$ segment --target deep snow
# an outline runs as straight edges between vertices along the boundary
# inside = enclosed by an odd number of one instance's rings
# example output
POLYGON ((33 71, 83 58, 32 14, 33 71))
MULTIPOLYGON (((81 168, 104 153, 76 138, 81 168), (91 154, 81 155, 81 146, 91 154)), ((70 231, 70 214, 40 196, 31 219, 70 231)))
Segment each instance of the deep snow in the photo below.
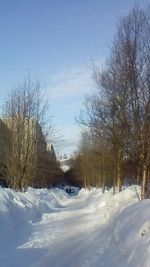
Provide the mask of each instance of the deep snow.
POLYGON ((25 193, 17 193, 10 189, 6 189, 0 188, 0 261, 0 267, 100 267, 150 267, 150 200, 138 201, 135 191, 135 185, 113 196, 112 191, 107 192, 103 194, 100 189, 93 189, 89 192, 88 190, 82 189, 77 196, 70 196, 60 189, 42 189, 36 190, 31 188, 25 193))

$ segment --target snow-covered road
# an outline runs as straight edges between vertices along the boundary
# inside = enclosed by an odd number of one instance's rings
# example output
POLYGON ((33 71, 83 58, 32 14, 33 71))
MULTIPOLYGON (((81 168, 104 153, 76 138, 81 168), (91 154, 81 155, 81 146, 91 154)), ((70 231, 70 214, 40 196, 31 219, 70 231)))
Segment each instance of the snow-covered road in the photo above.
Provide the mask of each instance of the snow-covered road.
POLYGON ((61 190, 57 189, 49 190, 44 189, 40 190, 30 189, 25 193, 17 193, 9 189, 0 189, 0 199, 1 203, 0 212, 0 225, 1 229, 0 242, 0 266, 3 267, 98 267, 150 267, 150 213, 149 211, 150 201, 146 200, 139 203, 135 193, 134 186, 125 190, 121 193, 113 196, 111 191, 104 194, 100 190, 94 189, 91 191, 85 190, 81 190, 77 196, 71 197, 61 190))

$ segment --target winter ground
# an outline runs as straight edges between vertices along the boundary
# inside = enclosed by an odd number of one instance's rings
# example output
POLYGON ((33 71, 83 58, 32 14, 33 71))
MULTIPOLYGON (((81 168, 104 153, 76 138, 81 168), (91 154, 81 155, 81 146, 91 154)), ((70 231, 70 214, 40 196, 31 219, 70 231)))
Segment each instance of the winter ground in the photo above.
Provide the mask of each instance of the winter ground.
POLYGON ((136 195, 134 186, 133 186, 113 196, 111 191, 102 194, 101 190, 95 189, 90 191, 82 189, 77 196, 68 196, 63 190, 59 189, 48 190, 44 189, 40 190, 30 189, 25 193, 17 193, 9 189, 0 189, 0 266, 5 267, 103 267, 150 267, 150 200, 145 200, 139 203, 136 195))

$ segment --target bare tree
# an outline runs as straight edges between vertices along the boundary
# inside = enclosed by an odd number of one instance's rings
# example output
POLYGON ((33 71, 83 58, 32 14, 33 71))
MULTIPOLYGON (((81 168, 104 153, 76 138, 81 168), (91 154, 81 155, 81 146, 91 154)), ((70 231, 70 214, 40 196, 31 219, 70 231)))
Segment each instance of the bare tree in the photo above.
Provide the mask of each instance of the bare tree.
POLYGON ((33 82, 30 78, 25 78, 22 84, 18 84, 17 88, 13 89, 11 95, 8 99, 4 108, 3 115, 3 121, 7 127, 10 134, 11 142, 9 150, 5 151, 5 160, 6 170, 5 175, 9 184, 11 187, 21 191, 26 190, 27 186, 30 184, 32 179, 36 176, 38 160, 43 151, 46 151, 46 135, 44 131, 46 120, 45 118, 48 107, 47 103, 44 99, 40 84, 38 81, 33 82))
POLYGON ((146 197, 148 193, 148 186, 150 179, 150 115, 150 77, 149 73, 150 69, 150 21, 145 11, 136 6, 127 17, 121 19, 118 25, 118 30, 112 46, 111 53, 104 70, 94 69, 94 78, 98 87, 98 91, 93 96, 86 99, 85 106, 85 110, 81 114, 79 119, 80 123, 88 128, 93 142, 103 143, 109 150, 112 156, 113 173, 114 183, 114 190, 117 185, 119 191, 126 174, 127 162, 131 164, 136 164, 135 174, 142 178, 138 179, 142 186, 141 195, 142 199, 146 197))

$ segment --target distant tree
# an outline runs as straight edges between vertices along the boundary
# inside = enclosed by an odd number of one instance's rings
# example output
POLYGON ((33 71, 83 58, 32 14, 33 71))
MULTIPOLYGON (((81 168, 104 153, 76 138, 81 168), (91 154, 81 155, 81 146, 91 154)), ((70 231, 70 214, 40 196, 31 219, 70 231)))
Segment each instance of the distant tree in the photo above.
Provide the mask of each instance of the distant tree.
POLYGON ((10 155, 11 153, 11 134, 8 128, 2 120, 0 118, 0 177, 2 178, 6 177, 7 171, 6 167, 7 161, 7 155, 10 155))

